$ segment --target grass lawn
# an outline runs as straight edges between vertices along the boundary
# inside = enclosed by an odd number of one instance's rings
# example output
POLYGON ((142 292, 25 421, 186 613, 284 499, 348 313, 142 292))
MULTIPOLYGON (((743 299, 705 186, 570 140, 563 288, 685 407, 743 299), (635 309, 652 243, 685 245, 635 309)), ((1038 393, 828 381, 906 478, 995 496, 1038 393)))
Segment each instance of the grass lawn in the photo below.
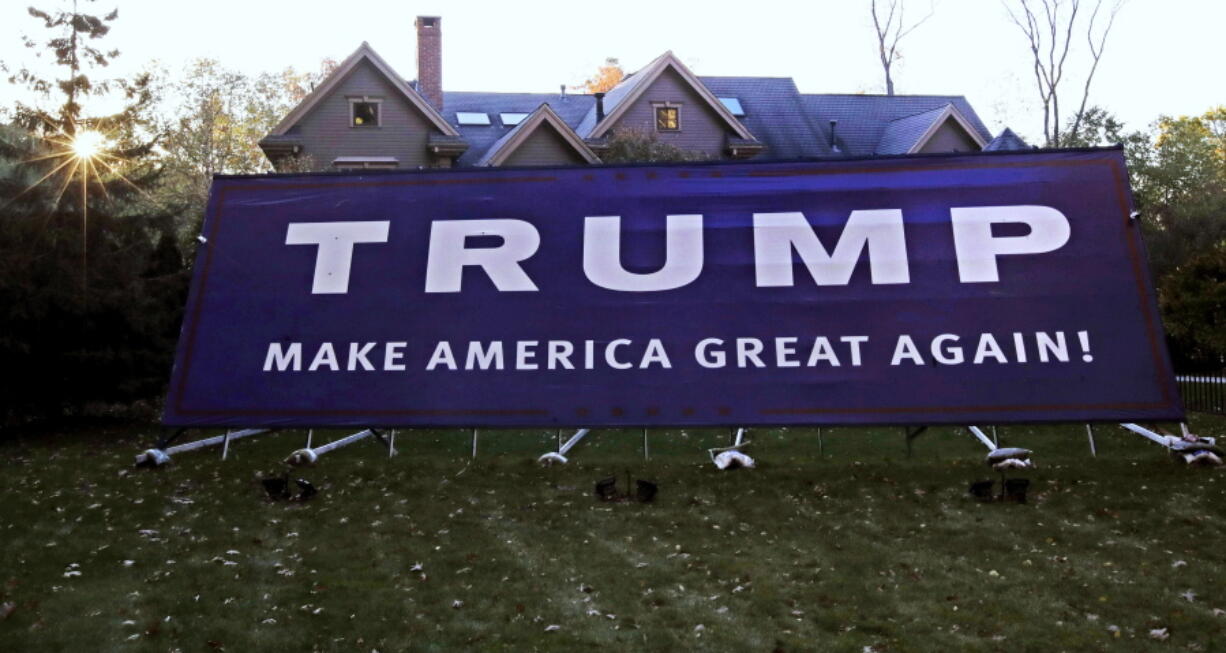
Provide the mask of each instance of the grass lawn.
MULTIPOLYGON (((1226 471, 1175 466, 1162 449, 1113 425, 1098 427, 1098 459, 1090 458, 1082 426, 1002 427, 1002 443, 1036 450, 1029 505, 980 504, 967 497, 968 482, 988 478, 983 449, 965 430, 937 427, 917 440, 910 460, 899 428, 824 430, 824 456, 810 428, 752 432, 757 469, 720 473, 710 463, 704 448, 727 444, 726 430, 651 431, 651 461, 642 460, 640 431, 598 431, 573 450, 569 466, 541 469, 532 461, 555 444, 552 431, 483 432, 474 462, 467 432, 401 431, 393 460, 372 440, 338 450, 298 473, 321 489, 306 503, 271 502, 256 479, 281 471, 280 460, 305 442, 302 432, 283 432, 236 442, 224 464, 217 449, 182 454, 164 470, 133 470, 132 457, 156 438, 152 428, 108 427, 0 436, 0 603, 15 606, 0 622, 0 651, 580 650, 607 645, 619 650, 947 651, 1224 650, 1226 643, 1226 471), (597 478, 627 474, 661 484, 656 503, 599 503, 591 494, 597 478), (1148 633, 1168 628, 1163 642, 1148 633)), ((1193 431, 1226 439, 1226 418, 1194 417, 1193 431)))

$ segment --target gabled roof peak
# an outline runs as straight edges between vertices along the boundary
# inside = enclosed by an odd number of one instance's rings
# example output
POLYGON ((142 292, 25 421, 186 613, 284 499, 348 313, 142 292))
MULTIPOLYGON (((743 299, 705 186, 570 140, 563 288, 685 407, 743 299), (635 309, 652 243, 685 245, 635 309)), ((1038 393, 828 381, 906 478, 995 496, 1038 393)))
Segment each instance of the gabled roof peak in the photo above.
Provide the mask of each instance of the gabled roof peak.
POLYGON ((274 128, 270 135, 281 135, 298 123, 301 118, 332 92, 347 75, 363 61, 369 61, 406 100, 417 109, 444 135, 458 137, 459 133, 443 119, 441 115, 380 56, 368 42, 364 41, 343 61, 274 128))
POLYGON ((514 152, 521 145, 538 129, 545 126, 553 128, 572 149, 588 163, 599 163, 599 159, 594 153, 565 121, 545 102, 539 106, 491 146, 474 165, 481 166, 498 166, 505 162, 514 152))
POLYGON ((737 137, 748 140, 756 140, 754 136, 747 130, 700 80, 671 50, 667 50, 638 71, 627 76, 606 94, 605 104, 606 114, 602 120, 595 120, 594 115, 584 120, 580 128, 580 134, 585 138, 599 138, 605 135, 628 109, 665 70, 672 69, 681 77, 731 129, 737 137))

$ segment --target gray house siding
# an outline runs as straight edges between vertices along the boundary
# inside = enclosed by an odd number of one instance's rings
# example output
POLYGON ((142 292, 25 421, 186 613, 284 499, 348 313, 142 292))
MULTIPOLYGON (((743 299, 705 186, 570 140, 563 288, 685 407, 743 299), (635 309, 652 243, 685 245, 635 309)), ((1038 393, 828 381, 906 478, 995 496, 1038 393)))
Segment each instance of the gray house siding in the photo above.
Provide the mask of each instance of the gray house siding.
POLYGON ((587 163, 562 137, 552 126, 543 123, 529 135, 502 164, 506 166, 556 165, 583 165, 587 163))
POLYGON ((944 124, 940 126, 927 143, 920 149, 920 153, 976 152, 981 150, 980 146, 953 120, 947 120, 944 124))
POLYGON ((302 118, 293 129, 302 139, 304 153, 312 158, 314 168, 322 170, 332 169, 332 161, 338 157, 396 157, 401 168, 431 165, 431 159, 426 148, 427 137, 435 128, 368 62, 363 61, 342 80, 332 92, 302 118), (380 107, 380 127, 351 127, 349 97, 368 96, 382 100, 380 107))
POLYGON ((700 152, 719 158, 723 152, 728 128, 726 124, 692 88, 671 68, 664 71, 626 111, 618 120, 612 129, 634 128, 656 133, 660 141, 688 151, 700 152), (654 103, 674 102, 679 105, 680 130, 675 132, 656 131, 654 103))

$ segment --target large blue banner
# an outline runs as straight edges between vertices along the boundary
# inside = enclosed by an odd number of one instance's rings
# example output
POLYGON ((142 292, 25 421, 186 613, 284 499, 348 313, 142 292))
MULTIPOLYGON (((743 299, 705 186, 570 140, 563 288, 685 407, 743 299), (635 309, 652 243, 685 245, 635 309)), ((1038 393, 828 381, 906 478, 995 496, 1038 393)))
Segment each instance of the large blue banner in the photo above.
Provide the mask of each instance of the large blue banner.
POLYGON ((167 425, 252 426, 894 424, 1182 419, 1182 410, 1167 355, 1120 150, 897 158, 843 162, 746 163, 543 169, 489 169, 215 179, 165 412, 167 425))

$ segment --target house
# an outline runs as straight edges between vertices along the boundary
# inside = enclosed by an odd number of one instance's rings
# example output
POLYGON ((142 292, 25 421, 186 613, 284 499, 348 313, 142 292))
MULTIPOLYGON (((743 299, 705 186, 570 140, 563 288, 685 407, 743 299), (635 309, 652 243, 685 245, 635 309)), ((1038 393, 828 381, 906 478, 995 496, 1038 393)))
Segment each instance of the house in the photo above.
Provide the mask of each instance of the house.
POLYGON ((305 167, 316 170, 545 165, 581 165, 599 163, 611 136, 623 129, 647 130, 662 142, 715 159, 740 160, 822 159, 937 152, 969 152, 1027 147, 1008 129, 995 139, 963 96, 826 94, 802 94, 788 77, 698 77, 671 52, 664 53, 606 93, 512 93, 446 92, 442 90, 441 18, 417 17, 418 74, 415 82, 406 81, 365 42, 347 58, 258 144, 277 170, 305 167))

